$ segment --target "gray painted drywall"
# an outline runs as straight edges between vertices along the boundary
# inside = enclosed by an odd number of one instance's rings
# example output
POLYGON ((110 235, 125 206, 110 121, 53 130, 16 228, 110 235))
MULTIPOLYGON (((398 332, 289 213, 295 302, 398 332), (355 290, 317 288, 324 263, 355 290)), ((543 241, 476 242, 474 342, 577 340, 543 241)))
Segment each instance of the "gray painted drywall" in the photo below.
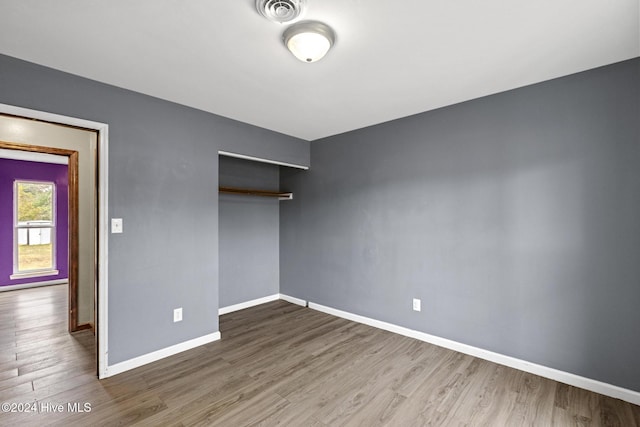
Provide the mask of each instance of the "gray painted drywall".
POLYGON ((281 292, 332 307, 403 326, 630 389, 640 391, 640 308, 640 58, 313 142, 311 149, 313 168, 307 172, 282 169, 280 185, 295 193, 293 201, 281 206, 281 292), (411 311, 412 297, 422 298, 422 312, 411 311))
MULTIPOLYGON (((224 307, 279 293, 279 206, 280 200, 262 197, 219 194, 219 306, 224 307)), ((279 190, 279 167, 275 165, 221 156, 219 163, 219 184, 223 186, 270 190, 279 190)))
POLYGON ((240 140, 245 154, 257 156, 268 154, 271 159, 304 163, 308 156, 305 152, 306 142, 197 110, 61 72, 6 56, 0 55, 0 103, 12 105, 106 123, 109 127, 109 216, 124 218, 124 234, 109 236, 109 338, 109 365, 218 331, 218 149, 229 149, 240 140), (175 307, 183 307, 183 322, 173 323, 172 312, 175 307), (292 159, 288 150, 294 142, 302 146, 299 151, 300 158, 292 159))

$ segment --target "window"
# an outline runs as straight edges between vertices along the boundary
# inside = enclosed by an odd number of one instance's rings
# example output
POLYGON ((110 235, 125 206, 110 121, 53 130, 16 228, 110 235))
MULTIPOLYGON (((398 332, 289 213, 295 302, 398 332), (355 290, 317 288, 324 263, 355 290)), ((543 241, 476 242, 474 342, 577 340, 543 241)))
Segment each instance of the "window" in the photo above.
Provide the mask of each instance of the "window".
POLYGON ((50 275, 57 275, 55 257, 56 250, 55 213, 55 184, 51 182, 15 181, 14 186, 14 265, 12 279, 50 275))

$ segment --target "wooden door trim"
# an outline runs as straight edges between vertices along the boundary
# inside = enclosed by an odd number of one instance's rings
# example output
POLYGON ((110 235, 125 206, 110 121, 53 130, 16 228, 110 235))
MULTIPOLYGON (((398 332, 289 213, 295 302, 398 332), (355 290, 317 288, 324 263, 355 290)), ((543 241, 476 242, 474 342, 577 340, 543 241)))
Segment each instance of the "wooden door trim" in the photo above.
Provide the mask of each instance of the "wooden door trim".
POLYGON ((69 289, 69 319, 68 326, 69 332, 76 332, 78 329, 78 277, 79 249, 79 184, 78 180, 79 174, 79 156, 78 151, 51 147, 41 146, 0 141, 0 149, 6 149, 57 155, 68 157, 68 182, 69 204, 68 232, 69 236, 69 271, 68 275, 69 289))

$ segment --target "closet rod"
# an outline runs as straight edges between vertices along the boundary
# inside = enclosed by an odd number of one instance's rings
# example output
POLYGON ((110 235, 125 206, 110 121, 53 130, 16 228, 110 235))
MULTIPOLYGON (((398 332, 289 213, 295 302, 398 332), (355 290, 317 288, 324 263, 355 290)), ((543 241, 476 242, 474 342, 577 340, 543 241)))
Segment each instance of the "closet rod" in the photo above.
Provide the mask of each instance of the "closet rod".
POLYGON ((219 193, 231 194, 246 195, 265 197, 274 197, 280 200, 291 200, 293 197, 293 193, 289 192, 279 192, 264 190, 249 189, 230 187, 225 187, 219 186, 219 193))

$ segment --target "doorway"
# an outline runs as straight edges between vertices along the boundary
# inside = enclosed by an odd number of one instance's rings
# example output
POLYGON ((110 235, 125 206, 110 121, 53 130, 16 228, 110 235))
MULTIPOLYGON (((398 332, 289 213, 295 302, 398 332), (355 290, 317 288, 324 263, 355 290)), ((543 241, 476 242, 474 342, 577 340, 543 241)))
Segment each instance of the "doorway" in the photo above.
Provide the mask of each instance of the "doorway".
POLYGON ((104 124, 93 122, 0 104, 0 120, 11 120, 10 133, 28 125, 49 126, 58 129, 81 131, 93 135, 93 146, 89 145, 89 154, 83 155, 77 147, 65 148, 56 147, 30 138, 33 134, 22 129, 23 137, 13 138, 0 134, 0 148, 30 152, 52 154, 66 156, 69 160, 69 211, 90 210, 91 221, 83 221, 76 215, 69 215, 69 259, 68 326, 69 331, 76 331, 93 328, 97 344, 98 376, 103 377, 108 363, 106 358, 107 338, 107 319, 106 315, 107 275, 106 267, 107 259, 106 222, 107 153, 106 149, 108 126, 104 124), (90 159, 94 166, 89 175, 92 179, 83 179, 82 165, 78 160, 83 158, 90 159), (84 183, 90 182, 93 192, 89 199, 77 195, 84 183), (89 249, 77 237, 82 235, 91 234, 92 242, 89 249), (92 265, 83 269, 82 258, 86 265, 92 265), (91 278, 86 280, 87 273, 91 273, 91 278))
POLYGON ((95 322, 95 290, 96 276, 95 256, 96 250, 95 243, 95 156, 90 155, 94 152, 96 136, 94 131, 74 129, 54 124, 38 122, 21 118, 0 116, 0 149, 22 152, 61 156, 68 158, 68 290, 68 332, 94 328, 95 322), (81 151, 84 158, 81 172, 80 155, 81 151))

